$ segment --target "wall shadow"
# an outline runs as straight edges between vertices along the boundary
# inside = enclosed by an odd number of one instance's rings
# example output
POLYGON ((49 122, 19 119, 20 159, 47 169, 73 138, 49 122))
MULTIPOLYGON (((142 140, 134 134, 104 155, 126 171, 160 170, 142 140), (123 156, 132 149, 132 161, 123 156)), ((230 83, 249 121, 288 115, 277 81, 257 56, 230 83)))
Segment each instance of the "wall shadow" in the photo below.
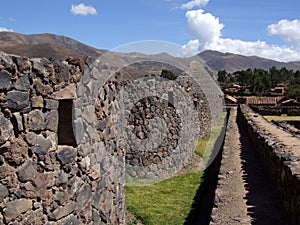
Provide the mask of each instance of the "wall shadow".
POLYGON ((214 205, 215 193, 218 181, 218 177, 221 164, 224 142, 225 136, 221 134, 226 131, 227 127, 228 118, 229 118, 230 111, 228 108, 223 128, 223 130, 215 143, 222 143, 220 148, 219 144, 215 144, 214 149, 215 154, 212 154, 212 158, 208 160, 210 164, 205 170, 201 178, 202 181, 199 187, 193 200, 192 208, 185 220, 184 225, 209 225, 211 218, 211 213, 214 205))
POLYGON ((258 154, 256 151, 260 151, 259 146, 256 146, 250 141, 246 126, 243 123, 241 113, 238 109, 237 123, 240 134, 241 151, 241 155, 243 174, 243 179, 245 183, 245 188, 247 192, 245 197, 248 208, 247 213, 252 219, 252 225, 290 225, 291 221, 283 207, 280 197, 279 193, 277 192, 275 184, 268 175, 258 154))

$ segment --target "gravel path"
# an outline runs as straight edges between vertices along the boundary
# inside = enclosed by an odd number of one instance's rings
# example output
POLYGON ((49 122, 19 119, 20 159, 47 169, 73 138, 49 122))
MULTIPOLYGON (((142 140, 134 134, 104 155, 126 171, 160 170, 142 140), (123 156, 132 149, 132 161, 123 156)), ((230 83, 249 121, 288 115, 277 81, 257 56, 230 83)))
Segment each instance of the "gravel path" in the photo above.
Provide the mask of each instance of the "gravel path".
POLYGON ((273 184, 265 172, 259 159, 255 154, 254 147, 247 138, 247 134, 242 126, 237 119, 237 109, 233 107, 228 123, 228 129, 226 135, 220 171, 218 185, 216 190, 215 203, 216 207, 212 210, 212 220, 210 224, 224 224, 237 225, 244 224, 267 225, 290 225, 289 220, 282 206, 273 184))

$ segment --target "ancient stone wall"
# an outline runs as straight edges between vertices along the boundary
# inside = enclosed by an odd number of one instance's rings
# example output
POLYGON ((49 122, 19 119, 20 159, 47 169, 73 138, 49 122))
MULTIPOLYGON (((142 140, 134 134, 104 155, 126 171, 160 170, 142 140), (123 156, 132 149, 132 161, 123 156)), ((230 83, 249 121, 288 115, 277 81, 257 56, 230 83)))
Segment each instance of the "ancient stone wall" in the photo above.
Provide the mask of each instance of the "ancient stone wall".
POLYGON ((286 114, 289 116, 298 116, 300 115, 300 111, 299 106, 251 106, 251 109, 258 113, 262 115, 276 115, 280 116, 282 114, 286 114))
POLYGON ((200 87, 196 86, 188 77, 180 77, 175 81, 165 80, 159 77, 153 78, 143 78, 138 80, 117 82, 118 73, 109 79, 100 90, 99 96, 96 102, 96 108, 97 126, 104 142, 109 144, 113 138, 118 140, 115 144, 126 151, 126 170, 127 178, 133 180, 139 179, 156 180, 166 178, 176 174, 182 169, 191 166, 194 153, 195 142, 200 138, 209 136, 211 119, 207 101, 200 87), (108 125, 113 127, 118 131, 119 137, 114 131, 112 136, 103 130, 108 125))
POLYGON ((157 79, 145 79, 130 81, 121 80, 119 72, 100 61, 89 58, 82 60, 69 58, 64 61, 43 58, 29 59, 0 52, 0 208, 0 224, 7 224, 125 224, 125 177, 144 179, 158 179, 171 176, 190 165, 193 157, 195 141, 199 138, 208 136, 211 124, 210 111, 207 100, 202 90, 187 77, 182 77, 173 82, 157 79))
MULTIPOLYGON (((256 147, 257 152, 261 157, 265 167, 274 181, 283 201, 284 206, 289 213, 295 225, 300 223, 300 200, 299 196, 300 190, 300 168, 299 145, 296 143, 289 143, 294 145, 294 147, 288 146, 282 142, 275 140, 276 136, 271 136, 270 131, 264 129, 256 124, 253 118, 255 118, 251 109, 245 105, 240 105, 240 116, 247 129, 249 137, 256 147)), ((257 118, 260 115, 256 115, 257 118)))
POLYGON ((125 193, 124 152, 108 152, 105 143, 101 142, 99 135, 92 125, 95 121, 94 112, 94 101, 98 95, 99 73, 110 73, 109 69, 102 69, 101 64, 97 65, 90 60, 86 62, 70 58, 65 61, 42 59, 29 59, 0 53, 0 102, 1 106, 0 121, 0 224, 7 224, 125 224, 125 193))

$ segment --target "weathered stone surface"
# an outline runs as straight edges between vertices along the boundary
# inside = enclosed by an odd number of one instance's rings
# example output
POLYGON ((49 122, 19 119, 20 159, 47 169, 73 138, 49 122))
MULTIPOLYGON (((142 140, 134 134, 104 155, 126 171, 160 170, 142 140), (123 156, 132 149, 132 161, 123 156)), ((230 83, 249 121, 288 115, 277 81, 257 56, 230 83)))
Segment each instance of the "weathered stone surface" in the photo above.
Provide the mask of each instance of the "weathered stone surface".
POLYGON ((84 134, 85 130, 84 132, 84 127, 83 122, 81 118, 79 118, 74 121, 74 128, 76 129, 73 129, 75 138, 77 145, 79 145, 82 141, 84 134))
POLYGON ((73 215, 68 216, 65 220, 64 219, 63 225, 80 225, 80 220, 79 222, 78 218, 73 215))
POLYGON ((76 84, 72 84, 74 83, 70 84, 66 87, 54 93, 53 93, 52 97, 57 100, 66 99, 75 99, 76 97, 76 84))
POLYGON ((19 72, 21 73, 25 72, 23 73, 26 73, 31 71, 31 64, 27 58, 24 58, 16 57, 15 61, 19 72))
POLYGON ((6 141, 12 136, 13 132, 13 127, 10 121, 2 115, 0 113, 0 144, 2 144, 6 141))
POLYGON ((45 108, 47 109, 54 110, 58 109, 59 105, 59 102, 57 100, 49 99, 45 99, 45 108))
POLYGON ((41 96, 33 96, 31 99, 31 104, 32 108, 43 108, 44 104, 43 101, 43 97, 41 96))
POLYGON ((83 114, 83 116, 82 114, 84 120, 91 124, 94 123, 95 123, 95 108, 92 104, 91 106, 88 106, 84 109, 83 114))
MULTIPOLYGON (((94 99, 98 94, 101 81, 111 73, 110 69, 107 65, 104 76, 97 65, 88 68, 82 60, 73 60, 59 61, 43 59, 27 59, 16 56, 10 56, 0 52, 0 71, 7 69, 9 77, 2 77, 6 87, 1 90, 1 76, 0 80, 0 108, 0 145, 2 150, 0 154, 0 221, 7 225, 44 224, 50 225, 75 224, 125 224, 124 192, 121 194, 115 186, 123 185, 124 171, 119 173, 117 168, 112 168, 123 160, 122 149, 116 149, 117 142, 111 138, 116 138, 117 130, 112 128, 111 117, 105 125, 105 134, 110 135, 104 142, 101 138, 104 134, 94 129, 95 115, 94 99), (58 146, 58 126, 60 99, 73 99, 73 120, 72 128, 78 147, 58 146), (87 84, 76 83, 82 79, 84 66, 87 70, 84 79, 87 84), (115 162, 113 154, 119 154, 120 162, 115 162), (4 135, 1 125, 4 130, 9 130, 9 135, 4 135), (15 210, 17 203, 21 204, 20 209, 15 210), (95 205, 99 206, 103 210, 96 209, 95 205), (107 150, 106 145, 109 145, 109 154, 107 150), (14 201, 17 197, 21 202, 14 201), (25 201, 30 199, 29 205, 25 201), (97 184, 101 181, 101 186, 97 184)), ((119 106, 115 101, 114 91, 118 93, 118 82, 109 82, 109 86, 103 94, 105 112, 102 119, 106 119, 112 107, 117 110, 119 106)), ((76 146, 76 142, 71 144, 76 146)))
POLYGON ((23 123, 23 117, 19 114, 21 113, 14 113, 13 115, 17 124, 17 128, 19 132, 23 131, 24 130, 23 123))
POLYGON ((53 213, 48 216, 53 220, 58 220, 64 217, 65 217, 70 214, 75 210, 75 206, 76 206, 75 202, 71 202, 66 205, 62 207, 57 208, 53 213))
POLYGON ((85 184, 79 191, 77 194, 76 201, 76 210, 81 210, 88 202, 91 198, 92 194, 92 189, 90 185, 89 184, 85 184))
POLYGON ((55 72, 55 75, 57 82, 69 82, 70 80, 69 68, 63 63, 59 60, 55 60, 53 64, 55 72))
POLYGON ((25 164, 18 168, 18 176, 20 181, 24 182, 32 180, 36 177, 37 173, 36 167, 36 163, 35 163, 32 161, 27 161, 25 164))
POLYGON ((56 180, 56 184, 60 185, 65 184, 68 182, 68 175, 66 173, 62 172, 61 172, 57 178, 56 180))
POLYGON ((58 128, 59 117, 58 112, 57 110, 51 110, 48 114, 46 120, 46 129, 51 130, 49 131, 57 132, 58 128))
POLYGON ((16 81, 14 85, 15 89, 19 90, 20 91, 27 91, 29 89, 30 85, 29 79, 28 76, 21 76, 23 77, 19 77, 17 81, 16 81))
POLYGON ((5 90, 10 87, 10 82, 12 77, 10 73, 5 70, 1 70, 3 71, 0 71, 0 89, 5 90))
POLYGON ((37 109, 35 109, 28 114, 26 127, 28 131, 29 130, 34 131, 39 131, 44 129, 45 127, 45 120, 43 112, 37 109))
POLYGON ((27 132, 25 136, 27 143, 31 146, 32 146, 36 145, 37 139, 37 134, 36 134, 33 132, 27 132))
POLYGON ((0 205, 4 198, 6 198, 9 194, 8 189, 5 187, 7 186, 5 186, 0 183, 0 205))
POLYGON ((19 165, 24 162, 27 158, 28 151, 28 147, 26 143, 23 139, 24 138, 20 137, 13 139, 13 140, 8 152, 5 153, 5 156, 8 162, 18 165, 19 165))
POLYGON ((45 155, 49 152, 48 151, 52 145, 52 143, 50 139, 48 138, 46 138, 42 135, 38 135, 36 141, 36 143, 33 149, 34 149, 34 151, 39 157, 43 155, 45 155))
POLYGON ((15 169, 10 166, 6 164, 5 164, 0 167, 0 177, 1 183, 7 187, 8 189, 11 188, 16 188, 18 180, 15 169))
POLYGON ((91 76, 89 72, 87 71, 85 71, 83 75, 82 80, 83 84, 85 84, 89 83, 90 79, 90 75, 91 76))
POLYGON ((13 219, 14 219, 21 214, 31 209, 32 207, 32 200, 26 199, 18 199, 11 202, 7 203, 6 208, 3 210, 5 219, 8 221, 10 221, 13 219))
POLYGON ((8 101, 8 107, 15 110, 19 110, 30 106, 29 95, 27 92, 15 91, 11 91, 7 93, 8 101))
POLYGON ((69 146, 59 146, 58 149, 57 156, 61 163, 64 164, 72 163, 75 159, 76 158, 76 154, 77 154, 75 149, 69 146))
POLYGON ((43 84, 41 80, 37 78, 34 81, 34 87, 38 94, 40 94, 44 96, 48 96, 49 95, 53 92, 53 88, 49 85, 47 84, 43 84))

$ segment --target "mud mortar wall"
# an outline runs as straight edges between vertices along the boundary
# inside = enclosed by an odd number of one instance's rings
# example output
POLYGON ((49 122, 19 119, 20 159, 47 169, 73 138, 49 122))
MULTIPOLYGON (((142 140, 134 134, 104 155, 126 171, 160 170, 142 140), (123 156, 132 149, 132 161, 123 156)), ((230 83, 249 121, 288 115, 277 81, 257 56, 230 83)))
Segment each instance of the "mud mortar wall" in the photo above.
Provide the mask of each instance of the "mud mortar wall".
MULTIPOLYGON (((248 114, 253 112, 249 107, 245 105, 241 105, 239 109, 239 116, 243 123, 247 129, 250 138, 256 148, 257 152, 261 158, 264 166, 270 175, 276 185, 276 187, 282 198, 284 206, 291 217, 294 224, 300 224, 300 179, 300 159, 291 155, 282 153, 282 149, 284 146, 279 143, 274 142, 268 135, 265 131, 260 130, 251 119, 248 114)), ((295 148, 299 148, 299 146, 295 146, 295 148)))

